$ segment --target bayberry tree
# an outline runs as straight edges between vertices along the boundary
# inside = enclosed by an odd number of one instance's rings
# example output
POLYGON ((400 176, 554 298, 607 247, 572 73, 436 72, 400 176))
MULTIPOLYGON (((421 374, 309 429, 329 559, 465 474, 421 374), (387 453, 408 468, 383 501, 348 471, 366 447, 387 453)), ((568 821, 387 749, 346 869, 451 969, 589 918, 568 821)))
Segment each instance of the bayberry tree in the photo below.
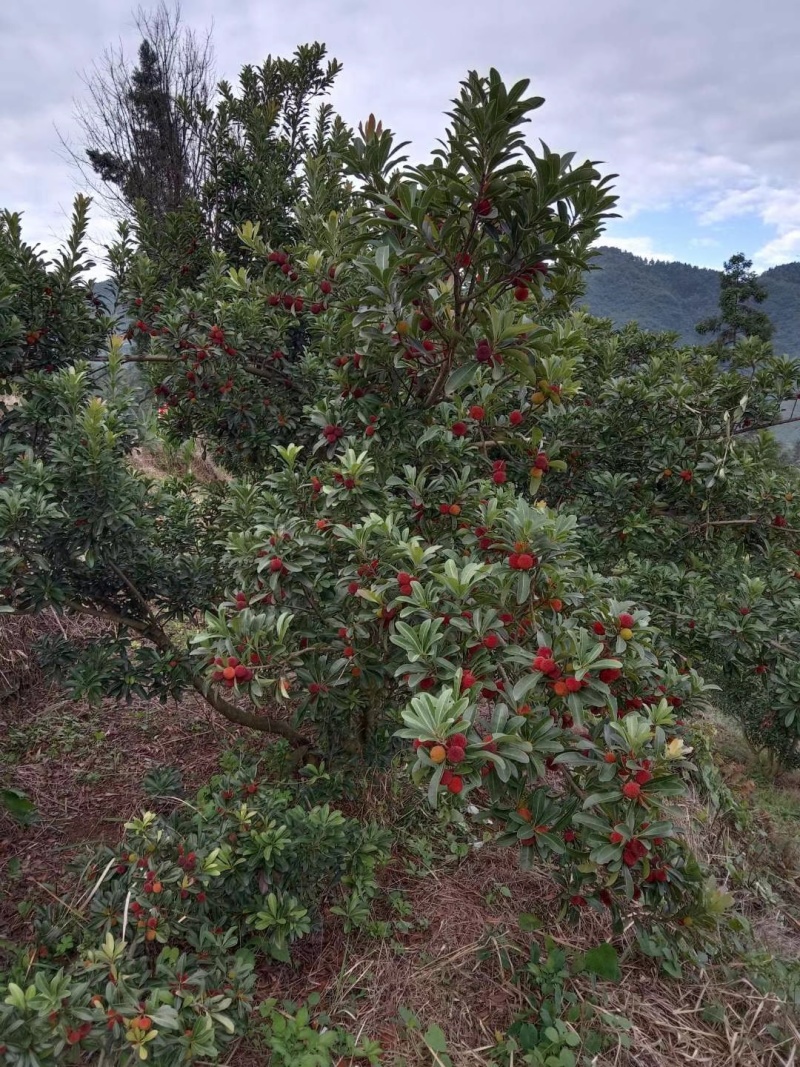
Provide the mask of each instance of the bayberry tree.
MULTIPOLYGON (((354 185, 346 210, 321 217, 311 198, 298 214, 308 241, 291 248, 272 248, 255 222, 238 229, 248 265, 231 267, 224 250, 215 251, 197 286, 164 276, 127 232, 112 254, 121 292, 137 311, 129 350, 112 340, 102 390, 66 344, 63 371, 40 381, 24 366, 9 382, 20 402, 12 410, 2 518, 4 606, 18 612, 48 607, 103 616, 110 624, 108 639, 80 651, 52 641, 46 651, 76 692, 125 696, 133 691, 177 697, 191 685, 230 719, 281 735, 301 751, 316 749, 330 758, 384 759, 398 736, 416 741, 415 776, 427 782, 432 801, 482 790, 524 854, 557 855, 572 905, 614 906, 634 896, 674 912, 699 874, 661 809, 663 799, 682 789, 675 772, 687 755, 677 708, 701 695, 704 683, 673 654, 633 592, 600 577, 581 556, 574 516, 535 502, 543 487, 565 464, 556 423, 575 406, 587 331, 569 310, 614 197, 594 165, 527 146, 523 127, 543 101, 492 73, 466 79, 432 164, 410 166, 392 136, 371 118, 342 151, 338 183, 354 185), (117 368, 127 358, 152 371, 169 433, 200 435, 242 478, 212 489, 151 482, 131 470, 126 455, 137 439, 134 417, 119 388, 117 368), (47 431, 30 433, 35 407, 48 412, 47 431), (188 640, 185 631, 202 614, 205 621, 188 640)), ((27 328, 12 308, 11 331, 27 328)))

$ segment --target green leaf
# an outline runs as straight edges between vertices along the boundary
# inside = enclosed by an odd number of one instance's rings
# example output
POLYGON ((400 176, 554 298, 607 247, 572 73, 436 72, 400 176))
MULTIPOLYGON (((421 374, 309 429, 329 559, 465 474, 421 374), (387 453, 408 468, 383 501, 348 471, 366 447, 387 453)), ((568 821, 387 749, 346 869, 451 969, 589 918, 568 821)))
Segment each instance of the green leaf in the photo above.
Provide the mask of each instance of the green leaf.
POLYGON ((39 816, 36 806, 24 792, 11 788, 0 790, 0 801, 14 820, 23 825, 28 825, 38 821, 39 816))
POLYGON ((620 968, 618 955, 614 947, 609 943, 605 943, 589 950, 582 959, 582 964, 585 970, 609 981, 620 981, 622 976, 620 968))
POLYGON ((447 1044, 446 1037, 442 1029, 437 1024, 433 1024, 425 1031, 424 1039, 429 1048, 433 1051, 439 1053, 443 1053, 447 1051, 447 1044))
POLYGON ((446 383, 445 390, 448 394, 462 390, 474 380, 479 368, 479 363, 472 361, 455 369, 449 376, 446 383))
POLYGON ((540 929, 542 924, 540 919, 532 913, 523 913, 518 916, 518 922, 521 930, 525 932, 532 932, 540 929))

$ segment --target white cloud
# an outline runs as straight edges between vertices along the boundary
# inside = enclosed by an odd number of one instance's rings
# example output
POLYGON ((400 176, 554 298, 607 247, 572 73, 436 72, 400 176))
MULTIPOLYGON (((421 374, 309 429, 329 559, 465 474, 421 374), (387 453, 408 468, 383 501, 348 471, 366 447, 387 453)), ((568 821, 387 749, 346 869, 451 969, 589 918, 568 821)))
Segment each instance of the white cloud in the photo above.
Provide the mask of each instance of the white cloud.
MULTIPOLYGON (((674 0, 667 6, 632 0, 573 0, 565 5, 487 5, 481 0, 405 0, 401 12, 379 0, 293 0, 292 5, 249 0, 223 6, 218 0, 183 0, 184 18, 198 30, 214 19, 218 74, 235 81, 242 63, 260 63, 268 53, 284 55, 319 32, 345 66, 332 100, 352 125, 373 111, 425 155, 444 127, 442 113, 467 70, 497 66, 508 80, 530 76, 532 91, 547 98, 529 129, 533 144, 541 136, 553 149, 605 161, 604 171, 619 173, 620 212, 629 220, 644 211, 675 209, 718 227, 745 215, 761 219, 775 233, 759 254, 782 256, 800 222, 800 140, 786 132, 798 128, 800 98, 796 92, 796 57, 800 52, 800 5, 794 0, 771 0, 769 15, 742 0, 674 0)), ((27 207, 32 239, 47 240, 55 229, 62 232, 78 177, 60 156, 53 121, 70 136, 69 101, 83 92, 80 75, 118 36, 136 47, 128 5, 115 0, 86 0, 79 21, 64 0, 39 0, 35 27, 23 6, 0 12, 0 95, 13 103, 0 122, 0 207, 27 207)), ((693 245, 679 246, 683 257, 693 245)))
POLYGON ((652 238, 645 236, 636 236, 615 238, 603 235, 602 244, 613 246, 643 258, 670 262, 675 261, 678 257, 672 254, 657 250, 653 243, 652 238))
POLYGON ((787 229, 787 230, 758 249, 752 256, 754 268, 758 271, 762 271, 774 266, 800 260, 800 228, 787 229))

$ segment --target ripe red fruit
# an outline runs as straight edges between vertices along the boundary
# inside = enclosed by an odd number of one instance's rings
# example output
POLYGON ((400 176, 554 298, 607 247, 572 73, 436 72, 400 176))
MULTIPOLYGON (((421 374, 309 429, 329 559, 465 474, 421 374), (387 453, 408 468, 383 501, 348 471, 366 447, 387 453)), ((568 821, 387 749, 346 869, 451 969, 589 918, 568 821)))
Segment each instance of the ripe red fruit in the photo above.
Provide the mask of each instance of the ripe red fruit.
POLYGON ((477 421, 479 421, 483 419, 485 415, 485 410, 482 406, 478 405, 474 405, 469 408, 469 413, 470 417, 477 421))
POLYGON ((332 289, 331 283, 327 279, 320 282, 320 289, 322 293, 327 294, 331 293, 332 289))
POLYGON ((461 763, 465 759, 466 753, 464 748, 460 746, 451 744, 447 749, 447 759, 450 763, 457 764, 461 763))
POLYGON ((580 895, 575 895, 570 898, 570 904, 575 907, 586 907, 587 903, 586 899, 580 895))
POLYGON ((421 680, 419 684, 420 689, 424 691, 428 691, 433 688, 436 683, 436 679, 433 677, 426 677, 421 680))
POLYGON ((360 588, 358 583, 354 581, 349 583, 347 588, 350 595, 356 595, 360 588))
POLYGON ((446 786, 450 793, 455 794, 461 794, 463 787, 463 779, 457 775, 453 775, 446 786))
POLYGON ((640 785, 645 785, 652 779, 653 775, 649 770, 643 769, 635 773, 634 781, 640 785))
POLYGON ((592 629, 595 634, 599 636, 604 636, 606 632, 604 625, 600 621, 592 623, 592 629))
POLYGON ((481 198, 473 204, 473 209, 477 215, 484 217, 488 216, 492 210, 492 202, 487 198, 481 198))
POLYGON ((743 606, 739 608, 739 615, 746 616, 750 614, 751 610, 749 607, 743 606))
POLYGON ((249 680, 251 676, 250 670, 246 667, 240 664, 234 670, 234 677, 239 681, 249 680))
POLYGON ((526 571, 531 569, 536 564, 536 557, 529 553, 524 552, 518 555, 515 569, 526 571))
POLYGON ((460 733, 452 735, 449 739, 449 745, 456 746, 466 749, 468 742, 467 737, 463 734, 460 733))
POLYGON ((626 612, 622 612, 618 617, 619 626, 622 628, 632 628, 635 623, 634 617, 630 614, 626 612))
POLYGON ((496 649, 500 643, 499 637, 495 634, 492 633, 485 636, 482 642, 484 647, 490 650, 496 649))
POLYGON ((517 301, 523 302, 529 299, 529 291, 527 287, 523 285, 519 285, 514 290, 514 296, 517 301))
POLYGON ((609 842, 613 844, 617 844, 621 843, 624 839, 624 835, 617 831, 612 831, 609 836, 609 842))
POLYGON ((283 567, 283 561, 278 557, 273 557, 270 561, 269 566, 270 572, 277 573, 281 571, 283 567))
POLYGON ((472 687, 476 684, 477 680, 476 676, 470 670, 465 670, 462 674, 461 689, 467 689, 472 687))
POLYGON ((352 646, 346 646, 343 650, 343 655, 347 658, 351 658, 356 654, 352 646))
POLYGON ((618 679, 621 674, 621 670, 616 668, 607 668, 600 671, 598 676, 600 681, 606 684, 610 684, 618 679))
POLYGON ((622 792, 625 797, 632 800, 638 800, 641 794, 641 787, 639 783, 635 781, 631 781, 626 783, 622 788, 622 792))
POLYGON ((608 752, 604 754, 604 762, 611 764, 616 763, 616 755, 612 752, 608 752))
POLYGON ((565 680, 566 690, 571 693, 578 692, 581 688, 581 682, 577 678, 571 677, 565 680))
POLYGON ((412 576, 406 572, 402 571, 397 574, 396 578, 398 585, 409 585, 414 580, 412 576))
POLYGON ((468 429, 466 424, 461 421, 456 421, 451 427, 451 431, 455 437, 462 437, 466 435, 468 429))
POLYGON ((513 410, 509 416, 509 421, 512 426, 517 426, 521 424, 523 420, 523 413, 519 410, 513 410))
POLYGON ((430 331, 433 327, 433 322, 427 317, 422 317, 419 322, 419 326, 421 331, 426 332, 430 331))
POLYGON ((563 607, 563 602, 558 598, 552 598, 549 603, 549 606, 556 612, 560 612, 563 607))
POLYGON ((679 477, 687 483, 691 481, 693 477, 692 471, 687 469, 679 471, 679 477))

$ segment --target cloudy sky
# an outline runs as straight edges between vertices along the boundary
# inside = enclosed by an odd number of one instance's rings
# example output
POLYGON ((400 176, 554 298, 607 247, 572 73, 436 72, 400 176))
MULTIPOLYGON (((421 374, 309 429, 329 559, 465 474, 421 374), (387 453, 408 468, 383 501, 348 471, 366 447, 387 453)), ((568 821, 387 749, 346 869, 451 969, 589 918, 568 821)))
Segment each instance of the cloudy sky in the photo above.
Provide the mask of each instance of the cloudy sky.
MULTIPOLYGON (((541 137, 554 149, 605 162, 604 171, 618 173, 621 218, 610 225, 605 240, 642 255, 718 267, 732 252, 745 251, 759 268, 800 259, 800 4, 795 0, 603 0, 514 0, 229 0, 183 0, 184 21, 201 30, 213 23, 218 75, 234 79, 241 64, 292 51, 298 43, 321 39, 345 66, 332 101, 353 126, 372 111, 425 156, 443 127, 442 114, 466 70, 497 67, 506 79, 531 78, 533 91, 547 99, 530 128, 531 140, 541 137)), ((133 54, 138 43, 127 0, 38 0, 35 5, 0 3, 0 206, 25 211, 28 238, 51 247, 64 232, 72 197, 82 181, 65 157, 58 134, 74 140, 73 103, 83 92, 82 75, 108 44, 122 40, 133 54)), ((95 206, 97 237, 104 232, 99 204, 95 206)))

